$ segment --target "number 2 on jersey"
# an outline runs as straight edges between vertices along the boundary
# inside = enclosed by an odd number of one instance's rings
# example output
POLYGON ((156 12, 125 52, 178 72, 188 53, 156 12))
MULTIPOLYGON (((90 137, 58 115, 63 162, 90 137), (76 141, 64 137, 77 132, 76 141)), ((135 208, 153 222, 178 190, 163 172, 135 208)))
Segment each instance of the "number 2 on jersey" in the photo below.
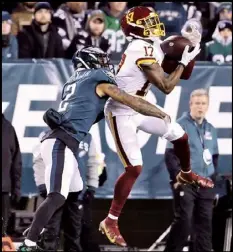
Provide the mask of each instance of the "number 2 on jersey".
POLYGON ((74 94, 76 86, 76 83, 72 83, 74 84, 69 84, 65 87, 64 88, 62 96, 62 100, 59 106, 58 111, 59 112, 67 111, 66 110, 69 103, 69 98, 74 94), (64 93, 64 97, 63 95, 64 93))
POLYGON ((149 56, 152 57, 153 56, 153 52, 154 48, 151 46, 144 46, 145 52, 145 56, 149 56))

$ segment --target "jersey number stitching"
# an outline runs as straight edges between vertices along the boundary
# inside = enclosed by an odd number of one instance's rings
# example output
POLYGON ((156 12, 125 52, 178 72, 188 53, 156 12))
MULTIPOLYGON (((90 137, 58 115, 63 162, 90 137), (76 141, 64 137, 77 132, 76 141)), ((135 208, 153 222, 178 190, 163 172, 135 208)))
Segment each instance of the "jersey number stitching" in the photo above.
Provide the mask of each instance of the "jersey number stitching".
POLYGON ((65 95, 66 96, 62 97, 62 100, 59 106, 58 111, 59 112, 67 111, 66 110, 69 103, 69 101, 68 101, 70 97, 74 94, 76 87, 76 83, 71 84, 66 86, 65 95))
POLYGON ((142 88, 139 90, 137 90, 136 95, 143 96, 144 96, 148 93, 150 85, 150 82, 147 80, 144 84, 142 88))
POLYGON ((145 56, 151 56, 149 57, 153 56, 153 52, 154 48, 151 46, 144 46, 145 52, 145 56))

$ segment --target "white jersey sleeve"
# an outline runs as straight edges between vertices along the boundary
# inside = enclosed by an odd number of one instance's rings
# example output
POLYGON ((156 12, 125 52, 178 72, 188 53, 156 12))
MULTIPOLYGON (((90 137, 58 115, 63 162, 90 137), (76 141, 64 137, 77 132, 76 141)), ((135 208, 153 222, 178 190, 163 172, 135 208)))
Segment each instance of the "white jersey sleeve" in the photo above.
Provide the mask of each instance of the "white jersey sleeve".
POLYGON ((151 45, 147 43, 143 42, 145 43, 140 44, 136 43, 132 49, 131 53, 135 55, 135 63, 141 70, 141 65, 150 65, 154 63, 157 63, 158 61, 156 57, 155 48, 151 45), (133 49, 135 50, 132 50, 133 49))

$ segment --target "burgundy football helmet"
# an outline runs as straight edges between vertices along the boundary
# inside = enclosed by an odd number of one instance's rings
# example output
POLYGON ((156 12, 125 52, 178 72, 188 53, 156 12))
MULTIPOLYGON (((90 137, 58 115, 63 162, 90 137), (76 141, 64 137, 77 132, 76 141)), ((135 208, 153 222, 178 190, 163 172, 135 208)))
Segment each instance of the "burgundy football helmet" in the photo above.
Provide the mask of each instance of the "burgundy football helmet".
POLYGON ((125 35, 128 40, 132 40, 134 38, 143 39, 147 39, 152 40, 153 37, 158 37, 165 36, 165 29, 164 24, 160 22, 158 14, 146 7, 142 6, 137 6, 139 7, 134 7, 128 10, 122 18, 121 21, 121 27, 125 35))

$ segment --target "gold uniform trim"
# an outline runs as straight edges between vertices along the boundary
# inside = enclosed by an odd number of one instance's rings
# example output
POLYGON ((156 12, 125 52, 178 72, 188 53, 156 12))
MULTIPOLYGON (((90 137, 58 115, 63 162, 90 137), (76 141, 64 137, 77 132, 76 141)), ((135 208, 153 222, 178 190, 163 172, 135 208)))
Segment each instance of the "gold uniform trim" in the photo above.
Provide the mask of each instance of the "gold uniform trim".
POLYGON ((155 59, 153 58, 141 58, 136 61, 136 64, 141 70, 141 66, 139 65, 144 64, 146 63, 146 64, 150 63, 151 64, 159 62, 155 59))
POLYGON ((117 129, 116 120, 115 116, 114 119, 111 112, 108 113, 108 118, 110 125, 110 129, 112 133, 115 143, 118 155, 121 161, 125 168, 126 167, 131 166, 130 162, 129 162, 128 158, 125 153, 121 144, 117 129), (114 120, 115 119, 115 122, 114 120))

